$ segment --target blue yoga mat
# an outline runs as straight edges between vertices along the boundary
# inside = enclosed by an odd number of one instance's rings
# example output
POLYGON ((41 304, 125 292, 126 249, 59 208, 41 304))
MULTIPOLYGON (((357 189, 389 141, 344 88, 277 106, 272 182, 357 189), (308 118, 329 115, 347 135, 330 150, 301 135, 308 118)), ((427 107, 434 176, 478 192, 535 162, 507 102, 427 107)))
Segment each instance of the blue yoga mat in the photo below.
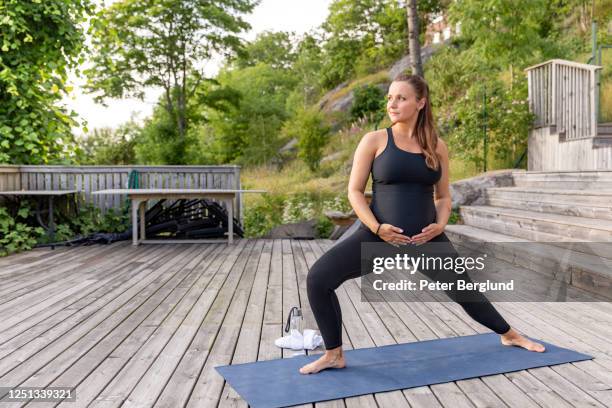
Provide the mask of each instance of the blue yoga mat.
POLYGON ((547 347, 544 353, 532 352, 520 347, 502 345, 498 333, 488 333, 350 350, 344 350, 346 367, 342 369, 328 369, 315 374, 303 375, 297 370, 303 365, 318 359, 320 355, 311 355, 239 364, 214 367, 246 402, 253 408, 281 407, 434 384, 577 361, 588 360, 594 357, 531 338, 547 347))

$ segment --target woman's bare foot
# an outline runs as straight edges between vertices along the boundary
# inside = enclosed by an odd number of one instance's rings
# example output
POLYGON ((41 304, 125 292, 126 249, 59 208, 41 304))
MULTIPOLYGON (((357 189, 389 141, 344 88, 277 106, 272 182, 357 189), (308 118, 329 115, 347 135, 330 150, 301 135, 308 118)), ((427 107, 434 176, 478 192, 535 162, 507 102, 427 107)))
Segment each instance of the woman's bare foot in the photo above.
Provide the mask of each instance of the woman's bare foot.
POLYGON ((301 374, 312 374, 317 373, 322 370, 329 368, 345 368, 345 361, 344 356, 342 350, 342 346, 331 350, 328 350, 317 360, 301 367, 299 370, 301 374))
POLYGON ((545 351, 545 347, 542 344, 534 342, 518 333, 517 331, 512 328, 507 332, 501 335, 501 344, 508 346, 517 346, 522 347, 530 351, 543 352, 545 351))

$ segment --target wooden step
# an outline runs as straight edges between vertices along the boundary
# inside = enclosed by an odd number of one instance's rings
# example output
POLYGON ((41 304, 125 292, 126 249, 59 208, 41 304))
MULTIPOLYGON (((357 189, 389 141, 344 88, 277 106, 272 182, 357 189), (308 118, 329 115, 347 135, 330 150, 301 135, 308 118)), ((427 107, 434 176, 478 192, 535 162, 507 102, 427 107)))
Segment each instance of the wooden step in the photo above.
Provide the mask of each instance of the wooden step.
POLYGON ((600 170, 566 171, 533 171, 517 170, 512 172, 514 183, 516 187, 539 187, 559 189, 589 189, 593 190, 606 189, 612 189, 612 171, 600 170))
MULTIPOLYGON (((477 250, 481 249, 487 253, 492 252, 496 258, 547 276, 552 279, 565 281, 569 285, 612 300, 612 259, 575 250, 571 246, 561 247, 554 243, 536 242, 498 233, 468 225, 447 225, 444 232, 454 244, 477 250)), ((602 253, 612 255, 612 243, 593 243, 593 250, 602 253)))
POLYGON ((592 140, 592 146, 595 148, 606 147, 612 145, 612 134, 610 133, 598 133, 592 140))
POLYGON ((607 135, 612 135, 612 122, 607 122, 609 123, 599 123, 597 128, 598 132, 598 135, 602 134, 607 135))
POLYGON ((557 189, 538 187, 494 187, 485 189, 485 200, 489 206, 522 209, 528 209, 539 212, 552 213, 564 215, 612 220, 612 190, 587 190, 557 189))
POLYGON ((531 240, 544 242, 561 240, 574 241, 605 242, 612 242, 612 220, 606 220, 549 213, 544 213, 531 210, 485 206, 460 206, 460 212, 465 224, 501 233, 531 240))

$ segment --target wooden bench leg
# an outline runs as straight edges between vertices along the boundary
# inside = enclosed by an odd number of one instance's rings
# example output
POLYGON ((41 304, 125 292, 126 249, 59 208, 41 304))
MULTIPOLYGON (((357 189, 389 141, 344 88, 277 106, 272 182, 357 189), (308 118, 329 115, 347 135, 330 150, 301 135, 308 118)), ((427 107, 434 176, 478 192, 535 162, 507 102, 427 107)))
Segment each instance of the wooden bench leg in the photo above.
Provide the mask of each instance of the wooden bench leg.
POLYGON ((228 244, 232 244, 233 242, 233 199, 231 198, 227 200, 228 218, 228 244))
POLYGON ((146 239, 145 216, 146 204, 146 200, 139 203, 140 217, 140 240, 144 240, 146 239))
POLYGON ((138 239, 138 211, 139 201, 134 199, 132 199, 132 231, 133 245, 137 245, 139 244, 138 239))

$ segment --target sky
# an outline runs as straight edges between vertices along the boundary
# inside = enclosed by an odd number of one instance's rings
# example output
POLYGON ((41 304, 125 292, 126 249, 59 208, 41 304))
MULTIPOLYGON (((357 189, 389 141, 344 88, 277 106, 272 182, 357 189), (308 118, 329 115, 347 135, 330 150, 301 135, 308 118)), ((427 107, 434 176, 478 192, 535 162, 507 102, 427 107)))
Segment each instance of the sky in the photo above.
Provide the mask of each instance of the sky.
MULTIPOLYGON (((68 85, 74 87, 69 96, 64 97, 63 102, 69 111, 73 110, 79 114, 78 120, 86 119, 89 132, 96 128, 107 127, 116 128, 121 124, 127 121, 132 117, 139 122, 150 115, 159 96, 162 92, 161 88, 146 90, 144 101, 137 99, 106 99, 107 108, 93 101, 93 96, 82 92, 81 86, 86 81, 71 73, 68 80, 68 85)), ((262 0, 252 13, 244 17, 250 24, 252 29, 240 35, 246 40, 253 40, 258 33, 268 30, 273 31, 292 31, 299 34, 315 29, 324 21, 328 14, 328 8, 332 0, 262 0)), ((212 77, 217 72, 221 61, 217 59, 212 62, 206 74, 212 77)), ((78 135, 82 134, 81 128, 75 128, 74 133, 78 135)), ((108 5, 115 0, 106 0, 104 4, 108 5)))

